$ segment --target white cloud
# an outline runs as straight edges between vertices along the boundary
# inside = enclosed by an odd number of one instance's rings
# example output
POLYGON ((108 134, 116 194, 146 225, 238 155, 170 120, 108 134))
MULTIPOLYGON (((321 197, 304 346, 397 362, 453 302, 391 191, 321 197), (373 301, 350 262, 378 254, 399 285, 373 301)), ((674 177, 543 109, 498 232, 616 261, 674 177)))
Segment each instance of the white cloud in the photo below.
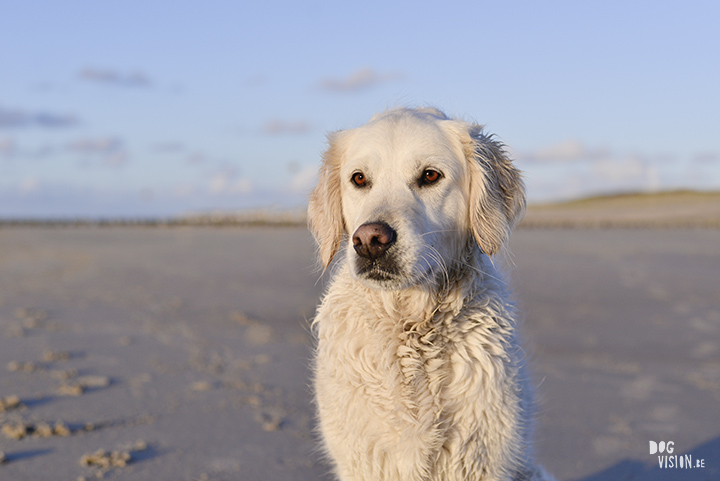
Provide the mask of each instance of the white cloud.
POLYGON ((279 120, 269 120, 263 127, 262 132, 270 135, 293 134, 301 134, 309 132, 311 130, 311 126, 308 122, 302 121, 296 121, 290 122, 279 120))
POLYGON ((39 191, 40 187, 40 183, 38 179, 34 177, 28 177, 23 180, 20 184, 19 188, 20 192, 24 194, 33 193, 39 191))
POLYGON ((519 164, 524 171, 529 195, 532 201, 562 199, 606 193, 655 191, 663 189, 676 188, 681 184, 691 186, 695 184, 686 177, 680 178, 677 169, 678 163, 674 156, 658 154, 648 155, 612 152, 608 149, 588 148, 579 141, 565 141, 527 154, 518 156, 519 164))
POLYGON ((572 140, 568 140, 537 151, 534 156, 537 160, 546 161, 560 161, 575 160, 583 158, 587 151, 581 142, 572 140))
POLYGON ((109 167, 119 167, 125 165, 128 159, 126 152, 114 152, 107 156, 103 160, 103 164, 109 167))
POLYGON ((401 79, 402 75, 393 73, 381 74, 370 68, 365 68, 357 71, 344 78, 330 78, 322 80, 319 85, 321 89, 329 91, 344 92, 356 92, 368 89, 384 83, 401 79))
POLYGON ((116 152, 122 149, 123 142, 116 138, 86 138, 82 139, 78 139, 69 143, 67 146, 68 150, 75 152, 88 153, 109 153, 116 152))
POLYGON ((113 137, 100 137, 96 138, 83 138, 72 141, 66 145, 66 150, 74 154, 81 156, 82 164, 86 166, 98 165, 115 168, 120 167, 126 164, 128 160, 128 156, 125 150, 123 141, 113 137))
POLYGON ((171 189, 172 195, 181 198, 185 198, 194 195, 198 192, 197 186, 195 184, 187 183, 182 183, 184 184, 179 184, 175 186, 171 189))
POLYGON ((16 148, 14 140, 11 138, 8 137, 0 139, 0 156, 8 158, 13 157, 14 153, 15 155, 16 148))
POLYGON ((247 194, 253 192, 253 187, 251 182, 245 178, 238 177, 235 171, 231 169, 227 169, 223 171, 215 174, 210 178, 209 189, 210 193, 215 194, 247 194))
POLYGON ((184 151, 185 147, 183 143, 174 141, 167 141, 158 143, 152 146, 152 151, 159 153, 179 153, 184 151))
POLYGON ((642 177, 646 171, 646 167, 642 161, 636 157, 622 158, 624 159, 610 158, 606 158, 600 159, 592 163, 593 172, 605 180, 614 181, 624 181, 637 178, 642 177))
POLYGON ((189 154, 186 158, 186 163, 190 165, 193 165, 200 164, 204 163, 207 159, 205 155, 201 153, 191 153, 193 154, 189 154))
POLYGON ((694 163, 703 164, 715 164, 720 163, 720 153, 716 152, 708 151, 704 151, 706 152, 701 152, 694 155, 692 159, 694 163))
POLYGON ((658 190, 661 186, 661 181, 657 167, 646 162, 636 156, 630 156, 622 158, 605 158, 595 161, 592 165, 593 173, 599 177, 599 180, 606 182, 608 186, 617 190, 658 190))
POLYGON ((299 168, 293 175, 289 184, 289 191, 293 193, 308 193, 314 186, 317 180, 317 177, 319 166, 314 164, 308 165, 299 168))
POLYGON ((596 159, 608 155, 608 151, 601 149, 590 149, 580 141, 574 140, 566 140, 556 144, 541 148, 533 152, 521 153, 517 155, 518 159, 542 163, 555 163, 570 162, 596 159))
POLYGON ((150 85, 150 81, 146 75, 139 71, 125 73, 114 70, 108 69, 86 68, 79 72, 79 77, 85 80, 101 84, 125 87, 146 87, 150 85))

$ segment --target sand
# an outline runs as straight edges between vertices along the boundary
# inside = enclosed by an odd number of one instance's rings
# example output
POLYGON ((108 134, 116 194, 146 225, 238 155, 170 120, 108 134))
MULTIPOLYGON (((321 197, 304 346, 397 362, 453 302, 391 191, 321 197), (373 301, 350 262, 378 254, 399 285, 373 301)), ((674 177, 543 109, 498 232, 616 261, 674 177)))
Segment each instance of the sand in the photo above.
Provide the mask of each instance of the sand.
MULTIPOLYGON (((299 227, 185 227, 163 228, 85 226, 76 228, 0 227, 0 480, 70 480, 103 478, 122 480, 327 480, 328 467, 317 453, 308 366, 312 347, 308 324, 327 279, 321 278, 313 263, 314 246, 307 230, 299 227)), ((511 244, 511 277, 524 319, 523 327, 540 402, 536 435, 538 459, 561 480, 720 480, 720 230, 518 230, 511 244), (675 454, 691 454, 694 460, 705 459, 705 467, 691 470, 659 469, 657 455, 649 455, 648 441, 674 441, 675 454)))

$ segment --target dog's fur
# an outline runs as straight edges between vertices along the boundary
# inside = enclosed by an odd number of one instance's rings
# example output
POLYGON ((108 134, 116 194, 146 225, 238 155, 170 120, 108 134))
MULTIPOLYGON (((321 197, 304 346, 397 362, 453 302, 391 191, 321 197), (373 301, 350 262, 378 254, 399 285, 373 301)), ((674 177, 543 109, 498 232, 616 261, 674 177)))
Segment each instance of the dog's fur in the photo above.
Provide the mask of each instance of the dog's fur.
POLYGON ((506 287, 489 256, 499 252, 525 208, 523 181, 500 144, 474 124, 448 118, 439 110, 399 108, 377 115, 363 127, 331 134, 318 179, 309 203, 309 225, 319 245, 319 259, 326 269, 346 239, 344 253, 312 324, 318 341, 315 363, 315 390, 324 447, 341 481, 543 480, 551 478, 533 463, 529 439, 533 402, 515 329, 514 315, 506 287), (361 226, 368 224, 385 232, 383 251, 374 258, 362 257, 353 245, 362 243, 361 226))

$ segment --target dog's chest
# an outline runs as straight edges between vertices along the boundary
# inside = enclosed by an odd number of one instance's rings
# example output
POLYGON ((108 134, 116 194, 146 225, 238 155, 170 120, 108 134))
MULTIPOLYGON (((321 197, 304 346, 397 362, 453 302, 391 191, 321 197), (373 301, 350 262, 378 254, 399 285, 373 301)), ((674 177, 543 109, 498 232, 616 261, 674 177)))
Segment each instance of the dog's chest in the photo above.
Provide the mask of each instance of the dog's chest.
MULTIPOLYGON (((318 341, 315 382, 324 438, 336 457, 376 474, 373 479, 434 479, 432 472, 456 472, 457 476, 446 475, 447 479, 465 479, 461 472, 476 471, 485 460, 489 447, 477 445, 481 438, 498 430, 489 429, 489 420, 496 419, 511 430, 515 420, 503 414, 512 398, 514 337, 512 326, 499 298, 486 291, 483 297, 465 297, 457 304, 429 305, 423 309, 401 309, 409 305, 381 305, 377 300, 357 296, 348 299, 350 290, 331 291, 318 312, 315 324, 318 341), (469 450, 473 452, 468 465, 456 465, 456 457, 469 450), (398 476, 387 475, 396 471, 398 476)), ((498 434, 497 446, 501 449, 507 441, 498 434)))
POLYGON ((453 416, 453 405, 464 405, 461 398, 476 395, 475 389, 468 389, 469 384, 482 378, 483 363, 481 357, 486 357, 483 346, 484 328, 476 322, 464 319, 456 312, 438 313, 430 309, 425 317, 399 316, 392 318, 356 305, 354 309, 336 315, 321 327, 319 352, 327 366, 332 366, 333 383, 338 391, 349 390, 354 394, 348 398, 391 423, 409 422, 435 428, 453 416))

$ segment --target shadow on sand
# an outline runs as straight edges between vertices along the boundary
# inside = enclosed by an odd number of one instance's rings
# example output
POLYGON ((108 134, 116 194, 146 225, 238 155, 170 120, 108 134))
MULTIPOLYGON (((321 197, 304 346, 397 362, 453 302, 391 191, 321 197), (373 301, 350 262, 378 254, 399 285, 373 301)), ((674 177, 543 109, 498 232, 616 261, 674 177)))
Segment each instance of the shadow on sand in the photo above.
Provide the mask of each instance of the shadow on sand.
POLYGON ((720 436, 714 439, 702 444, 687 452, 674 451, 673 455, 681 456, 690 455, 693 464, 700 460, 704 460, 705 468, 660 468, 657 455, 648 455, 648 462, 633 460, 623 460, 612 466, 598 473, 582 478, 577 479, 574 481, 715 481, 720 480, 720 436))
POLYGON ((30 450, 10 452, 6 452, 6 462, 9 463, 23 460, 33 458, 51 453, 54 449, 33 449, 35 450, 30 450))

